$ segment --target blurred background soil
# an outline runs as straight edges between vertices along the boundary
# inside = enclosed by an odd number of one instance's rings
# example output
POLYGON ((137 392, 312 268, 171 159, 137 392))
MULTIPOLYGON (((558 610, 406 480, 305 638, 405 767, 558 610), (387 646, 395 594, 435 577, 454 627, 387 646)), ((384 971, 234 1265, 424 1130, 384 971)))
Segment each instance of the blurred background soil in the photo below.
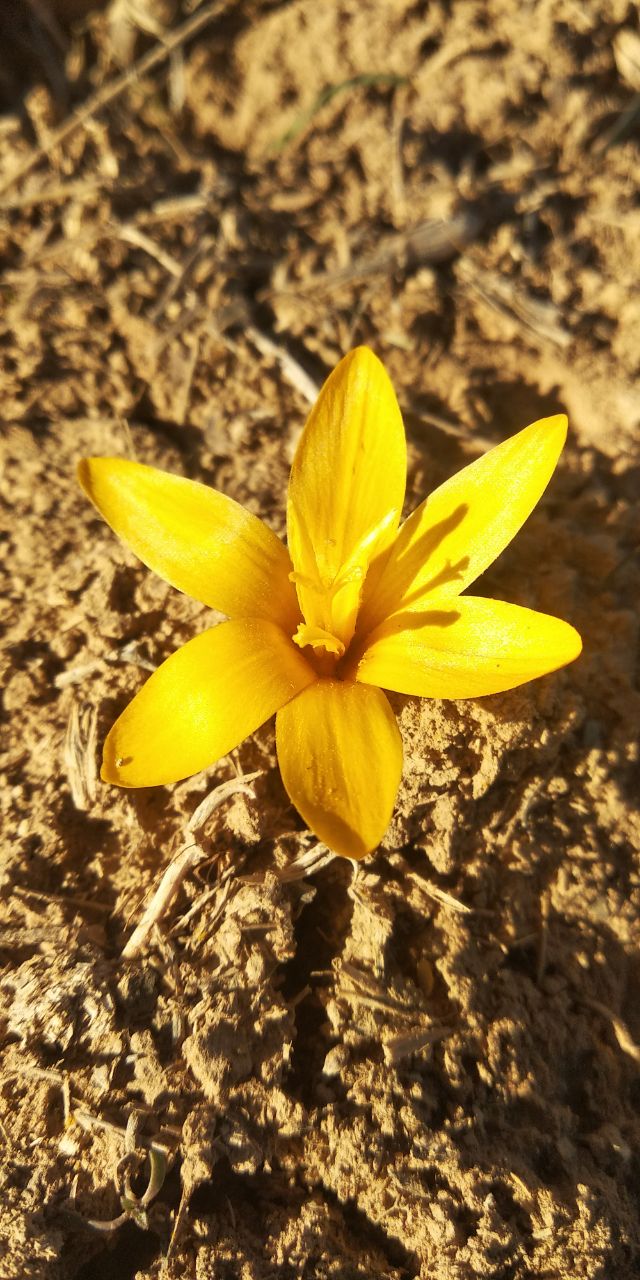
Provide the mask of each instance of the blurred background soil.
POLYGON ((113 1, 95 10, 81 0, 6 0, 0 13, 0 298, 2 663, 0 1081, 0 1275, 10 1280, 318 1277, 445 1280, 626 1280, 640 1275, 640 1079, 637 634, 640 428, 640 22, 632 0, 326 0, 113 1), (570 442, 543 502, 481 589, 567 618, 584 634, 584 656, 568 669, 508 695, 454 704, 395 698, 405 743, 406 772, 389 836, 353 882, 348 862, 320 862, 278 779, 270 725, 207 773, 171 788, 125 793, 96 781, 99 743, 146 673, 212 617, 139 566, 86 504, 73 475, 83 454, 123 454, 217 485, 283 531, 287 469, 311 399, 338 357, 365 341, 385 360, 405 415, 410 445, 409 504, 489 446, 548 412, 569 413, 570 442), (199 835, 206 855, 136 959, 121 952, 199 802, 223 781, 257 770, 257 779, 217 808, 199 835))

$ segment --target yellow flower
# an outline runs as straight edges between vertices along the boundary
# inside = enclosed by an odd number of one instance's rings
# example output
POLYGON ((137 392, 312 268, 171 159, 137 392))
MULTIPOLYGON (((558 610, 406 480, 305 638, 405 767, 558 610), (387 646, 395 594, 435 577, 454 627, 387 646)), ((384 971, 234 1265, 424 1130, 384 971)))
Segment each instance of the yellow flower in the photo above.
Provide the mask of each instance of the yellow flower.
POLYGON ((579 634, 563 620, 500 601, 461 594, 507 546, 537 503, 553 472, 566 437, 567 421, 562 414, 538 421, 464 468, 427 498, 400 527, 406 472, 406 443, 400 411, 388 375, 371 350, 361 346, 346 356, 327 380, 305 426, 293 463, 287 501, 288 549, 264 523, 225 495, 202 485, 119 457, 82 460, 78 478, 88 496, 121 539, 153 570, 174 586, 229 618, 187 642, 155 671, 111 729, 104 746, 102 779, 128 788, 171 783, 211 766, 276 712, 276 746, 283 782, 294 805, 315 834, 338 854, 359 859, 377 847, 390 821, 402 771, 402 741, 384 689, 434 698, 472 698, 512 688, 574 660, 582 649, 579 634))

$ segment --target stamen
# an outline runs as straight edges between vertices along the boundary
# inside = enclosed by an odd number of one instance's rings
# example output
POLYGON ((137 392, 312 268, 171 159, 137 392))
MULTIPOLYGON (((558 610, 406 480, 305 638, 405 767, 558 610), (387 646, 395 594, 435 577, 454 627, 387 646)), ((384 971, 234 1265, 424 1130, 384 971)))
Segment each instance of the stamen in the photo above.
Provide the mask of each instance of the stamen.
POLYGON ((315 579, 301 572, 295 571, 291 571, 288 576, 289 580, 296 586, 300 585, 306 589, 320 593, 324 592, 324 587, 319 578, 315 579))
POLYGON ((333 601, 337 594, 347 587, 357 583, 361 586, 364 580, 364 571, 361 567, 357 566, 356 567, 342 571, 327 589, 329 599, 333 601))
POLYGON ((353 637, 365 579, 371 561, 385 543, 390 529, 395 526, 396 512, 392 509, 358 541, 348 557, 335 567, 335 545, 324 547, 324 555, 313 547, 308 529, 302 523, 299 530, 303 546, 303 570, 293 570, 288 577, 296 588, 302 613, 306 620, 299 628, 294 640, 301 647, 309 645, 315 649, 324 649, 328 654, 341 657, 353 637))
POLYGON ((293 638, 294 643, 303 648, 308 645, 316 649, 323 649, 327 652, 335 655, 339 658, 343 656, 345 649, 344 643, 331 633, 320 627, 300 623, 293 638))

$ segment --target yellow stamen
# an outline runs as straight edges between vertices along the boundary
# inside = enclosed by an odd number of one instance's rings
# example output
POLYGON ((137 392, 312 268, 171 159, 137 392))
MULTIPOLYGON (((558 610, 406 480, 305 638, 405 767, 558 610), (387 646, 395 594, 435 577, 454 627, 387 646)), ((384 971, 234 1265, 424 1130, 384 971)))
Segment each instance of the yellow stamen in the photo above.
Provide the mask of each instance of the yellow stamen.
POLYGON ((300 623, 292 640, 300 647, 310 646, 316 649, 323 649, 327 652, 335 655, 339 658, 343 656, 345 649, 344 643, 328 631, 321 627, 300 623))
POLYGON ((298 636, 314 634, 314 639, 293 638, 301 645, 311 644, 314 648, 325 647, 327 651, 341 656, 353 637, 365 579, 371 558, 379 550, 392 526, 395 513, 390 511, 358 541, 338 572, 331 577, 322 571, 304 525, 300 528, 307 553, 305 571, 296 570, 289 574, 289 579, 296 587, 301 608, 306 620, 303 628, 298 630, 298 636), (327 635, 331 640, 331 646, 326 645, 327 635))

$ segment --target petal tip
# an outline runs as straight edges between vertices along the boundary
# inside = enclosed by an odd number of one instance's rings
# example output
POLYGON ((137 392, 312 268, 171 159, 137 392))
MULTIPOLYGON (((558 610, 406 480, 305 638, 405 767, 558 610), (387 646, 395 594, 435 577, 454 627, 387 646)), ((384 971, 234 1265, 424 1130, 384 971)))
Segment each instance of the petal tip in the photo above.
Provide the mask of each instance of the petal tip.
POLYGON ((557 438, 559 448, 562 448, 566 439, 568 431, 568 416, 564 413, 560 413, 540 419, 532 425, 541 433, 557 438))
POLYGON ((76 477, 83 491, 88 494, 90 485, 90 464, 91 460, 88 458, 83 458, 77 463, 76 470, 76 477))
POLYGON ((385 368, 371 348, 365 345, 359 345, 346 353, 334 368, 333 373, 334 386, 338 386, 348 379, 359 377, 367 379, 374 370, 379 371, 380 367, 385 368))
POLYGON ((105 739, 103 746, 103 752, 100 773, 101 780, 106 783, 128 788, 133 786, 145 785, 137 780, 134 784, 125 775, 127 767, 133 762, 131 756, 125 758, 120 754, 115 735, 121 721, 116 721, 105 739))
POLYGON ((118 762, 118 758, 111 742, 111 734, 109 734, 104 742, 103 751, 103 755, 100 772, 100 777, 102 781, 108 784, 123 785, 118 762))
POLYGON ((351 350, 346 358, 350 358, 353 362, 365 364, 370 363, 380 364, 381 362, 373 350, 367 344, 360 344, 351 350))
POLYGON ((120 461, 119 459, 96 457, 82 457, 76 465, 76 477, 82 489, 92 502, 97 506, 96 489, 96 484, 105 473, 108 464, 120 461))
POLYGON ((567 648, 569 655, 566 659, 567 664, 575 661, 581 654, 583 650, 583 641, 580 634, 570 623, 566 624, 569 633, 567 637, 567 648))
POLYGON ((374 376, 378 377, 382 376, 387 383, 391 386, 389 375, 383 362, 377 354, 369 346, 362 344, 352 349, 345 358, 346 368, 351 368, 355 373, 359 373, 366 377, 374 376))
POLYGON ((569 423, 567 414, 562 413, 551 416, 548 420, 550 427, 559 434, 566 438, 569 423))
POLYGON ((583 642, 580 633, 568 621, 549 615, 550 619, 555 623, 557 628, 557 646, 555 650, 555 656, 556 660, 551 670, 557 670, 573 662, 581 655, 583 648, 583 642))
POLYGON ((276 747, 283 784, 292 802, 305 822, 319 839, 339 856, 359 861, 374 852, 382 840, 391 820, 402 773, 402 739, 390 705, 381 690, 327 678, 313 684, 279 711, 276 721, 276 747))
POLYGON ((119 782, 116 770, 111 766, 113 765, 104 758, 100 770, 100 777, 102 782, 109 784, 118 784, 119 782))

